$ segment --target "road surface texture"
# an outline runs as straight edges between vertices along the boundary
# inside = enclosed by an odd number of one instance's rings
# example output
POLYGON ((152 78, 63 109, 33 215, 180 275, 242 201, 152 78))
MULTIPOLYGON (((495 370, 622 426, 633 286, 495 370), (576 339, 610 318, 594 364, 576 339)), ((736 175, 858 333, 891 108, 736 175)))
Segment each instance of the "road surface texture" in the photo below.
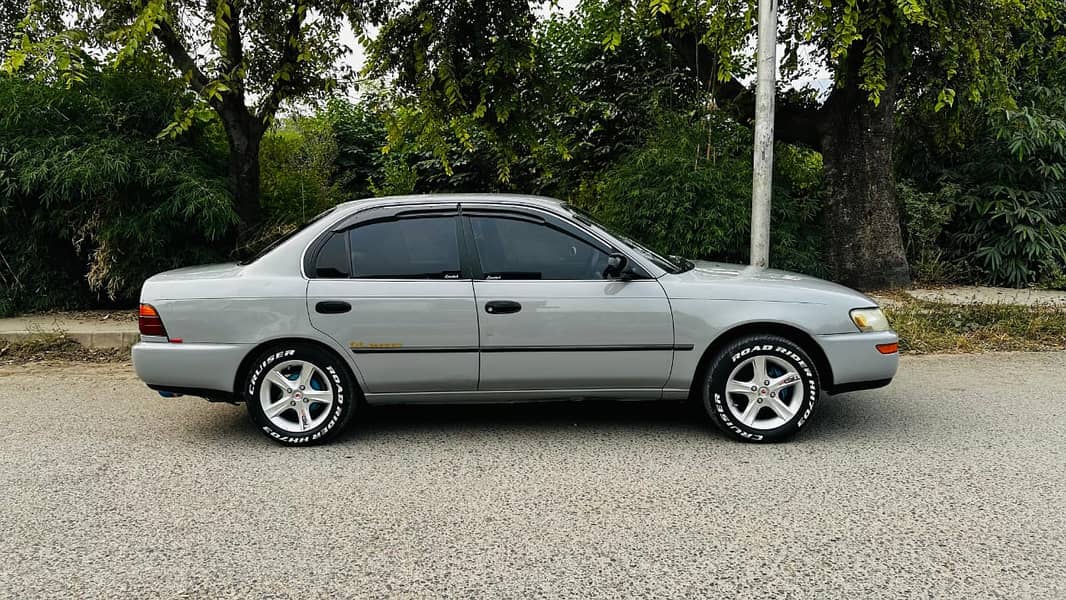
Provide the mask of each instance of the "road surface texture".
POLYGON ((791 443, 757 446, 727 441, 678 403, 604 403, 479 407, 399 407, 370 409, 341 441, 325 447, 287 448, 274 445, 253 430, 243 408, 190 398, 162 399, 139 384, 128 365, 21 366, 0 370, 0 491, 0 597, 335 597, 1046 598, 1066 598, 1066 410, 1062 394, 1066 354, 1048 353, 906 358, 896 383, 885 389, 822 399, 814 423, 791 443))

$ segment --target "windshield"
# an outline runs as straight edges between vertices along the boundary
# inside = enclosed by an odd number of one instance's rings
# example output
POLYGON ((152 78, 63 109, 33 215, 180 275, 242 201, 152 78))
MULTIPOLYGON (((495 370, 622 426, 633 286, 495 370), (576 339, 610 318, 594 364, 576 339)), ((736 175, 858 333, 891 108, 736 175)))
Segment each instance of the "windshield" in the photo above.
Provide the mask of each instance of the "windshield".
POLYGON ((265 246, 262 249, 249 259, 241 261, 239 265, 246 265, 254 262, 297 234, 334 211, 335 207, 326 210, 320 213, 303 224, 281 235, 265 246))
POLYGON ((664 257, 632 239, 615 231, 599 223, 584 211, 568 204, 563 204, 564 208, 571 212, 574 217, 585 225, 598 229, 623 242, 631 248, 639 253, 663 270, 674 274, 683 272, 691 269, 695 266, 692 262, 677 256, 664 257))

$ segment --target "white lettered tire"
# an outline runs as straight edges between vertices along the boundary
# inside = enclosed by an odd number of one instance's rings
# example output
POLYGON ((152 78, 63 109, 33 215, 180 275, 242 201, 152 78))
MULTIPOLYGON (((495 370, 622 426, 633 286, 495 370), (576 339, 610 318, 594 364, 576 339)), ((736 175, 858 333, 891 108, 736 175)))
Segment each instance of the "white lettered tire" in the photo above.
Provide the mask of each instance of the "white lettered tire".
POLYGON ((297 446, 318 444, 331 439, 343 430, 350 420, 357 403, 358 390, 346 366, 332 354, 312 345, 294 343, 275 346, 260 354, 253 362, 243 383, 242 393, 253 421, 264 434, 281 444, 297 446))
POLYGON ((712 358, 702 383, 702 402, 705 412, 715 425, 735 439, 750 442, 773 442, 788 439, 809 423, 821 391, 819 376, 815 364, 800 346, 782 336, 757 334, 743 337, 732 343, 712 358))

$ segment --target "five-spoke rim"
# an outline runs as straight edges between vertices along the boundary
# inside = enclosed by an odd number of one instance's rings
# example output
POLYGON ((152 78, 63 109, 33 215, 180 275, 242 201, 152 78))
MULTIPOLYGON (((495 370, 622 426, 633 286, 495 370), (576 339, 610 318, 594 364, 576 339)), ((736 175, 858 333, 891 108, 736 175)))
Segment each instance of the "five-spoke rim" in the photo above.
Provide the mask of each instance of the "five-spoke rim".
POLYGON ((803 380, 795 368, 784 360, 773 356, 761 355, 746 359, 734 368, 726 383, 727 406, 734 417, 742 424, 752 429, 765 430, 777 428, 791 421, 800 408, 804 394, 803 380))
POLYGON ((334 393, 328 378, 323 371, 311 363, 301 360, 290 360, 275 365, 266 375, 260 391, 260 404, 265 415, 272 424, 282 430, 293 433, 302 433, 318 427, 328 418, 333 402, 334 393))

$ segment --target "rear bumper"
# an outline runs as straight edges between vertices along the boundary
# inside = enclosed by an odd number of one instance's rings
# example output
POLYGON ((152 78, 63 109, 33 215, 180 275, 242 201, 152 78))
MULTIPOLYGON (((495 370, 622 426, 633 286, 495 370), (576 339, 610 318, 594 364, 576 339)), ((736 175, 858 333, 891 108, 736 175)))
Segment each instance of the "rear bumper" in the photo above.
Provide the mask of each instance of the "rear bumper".
POLYGON ((132 362, 138 377, 153 389, 205 396, 210 392, 217 392, 216 396, 221 398, 233 395, 235 376, 242 360, 253 346, 246 344, 216 344, 149 342, 142 341, 132 347, 132 362))
POLYGON ((876 345, 898 343, 898 337, 893 331, 886 332, 837 334, 818 336, 817 340, 824 351, 832 372, 833 384, 827 387, 828 393, 836 393, 887 386, 898 371, 899 353, 882 354, 877 350, 876 345))

